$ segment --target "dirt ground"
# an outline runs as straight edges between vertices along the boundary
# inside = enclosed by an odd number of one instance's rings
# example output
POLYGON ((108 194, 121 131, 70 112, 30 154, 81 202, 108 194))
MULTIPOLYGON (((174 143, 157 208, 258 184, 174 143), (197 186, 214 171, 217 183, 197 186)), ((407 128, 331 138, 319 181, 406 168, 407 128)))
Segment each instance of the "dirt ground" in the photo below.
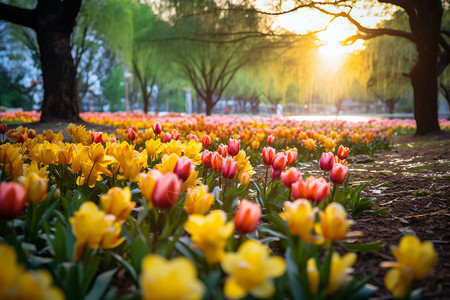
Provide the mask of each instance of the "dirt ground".
MULTIPOLYGON (((373 182, 372 188, 367 188, 363 196, 374 197, 378 199, 378 203, 374 205, 374 209, 388 207, 389 211, 383 215, 375 215, 363 214, 355 219, 356 223, 351 229, 364 231, 365 236, 358 239, 356 243, 365 243, 379 241, 383 243, 382 251, 360 253, 355 267, 355 273, 363 275, 376 274, 371 283, 379 288, 374 299, 392 299, 384 287, 383 279, 386 271, 379 268, 379 264, 383 261, 393 261, 393 256, 390 251, 390 245, 397 245, 405 230, 414 232, 422 240, 431 240, 438 254, 438 260, 431 275, 419 282, 415 282, 415 286, 424 288, 424 299, 450 299, 450 212, 449 208, 450 194, 450 131, 438 136, 417 137, 413 136, 405 136, 394 138, 394 146, 393 150, 377 153, 374 159, 364 156, 349 157, 350 162, 349 171, 351 178, 350 182, 373 182), (377 188, 373 187, 386 182, 387 186, 377 188)), ((54 132, 62 131, 65 137, 69 137, 65 129, 67 125, 62 123, 50 124, 23 124, 40 132, 51 128, 54 132)), ((317 162, 298 164, 303 172, 318 176, 322 175, 318 172, 317 162)), ((109 132, 116 132, 113 127, 90 124, 86 124, 87 129, 109 132)))

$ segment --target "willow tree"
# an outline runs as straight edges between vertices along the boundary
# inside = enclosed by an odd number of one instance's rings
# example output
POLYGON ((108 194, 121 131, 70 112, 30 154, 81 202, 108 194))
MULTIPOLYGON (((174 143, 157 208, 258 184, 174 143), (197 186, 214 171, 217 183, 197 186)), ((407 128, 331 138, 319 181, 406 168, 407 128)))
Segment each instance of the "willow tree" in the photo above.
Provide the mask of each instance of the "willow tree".
POLYGON ((78 101, 78 90, 76 80, 76 70, 71 52, 70 39, 81 4, 82 0, 37 0, 35 7, 31 9, 0 3, 0 20, 2 20, 33 29, 35 31, 39 49, 42 70, 44 91, 44 97, 42 107, 41 121, 53 121, 57 120, 74 121, 80 121, 78 101))

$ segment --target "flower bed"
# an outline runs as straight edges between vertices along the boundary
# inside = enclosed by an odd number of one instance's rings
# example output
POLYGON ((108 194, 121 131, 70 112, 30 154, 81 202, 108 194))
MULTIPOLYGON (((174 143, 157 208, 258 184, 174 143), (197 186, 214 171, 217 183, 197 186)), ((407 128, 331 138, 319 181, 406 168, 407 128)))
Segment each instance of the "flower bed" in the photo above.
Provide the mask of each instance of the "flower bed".
MULTIPOLYGON (((351 231, 353 218, 365 213, 382 214, 386 209, 371 210, 377 199, 360 197, 367 184, 351 184, 348 174, 348 155, 365 154, 373 156, 375 152, 391 147, 390 135, 411 130, 412 123, 406 121, 351 123, 341 121, 301 122, 287 119, 226 116, 207 117, 201 116, 184 117, 177 115, 158 117, 139 114, 113 114, 85 113, 82 117, 90 122, 118 127, 115 134, 85 130, 84 126, 68 125, 67 130, 73 142, 64 141, 62 133, 49 131, 39 134, 22 126, 9 130, 5 124, 0 125, 2 142, 0 146, 1 190, 0 198, 1 259, 5 266, 0 272, 0 298, 36 298, 100 299, 131 298, 162 299, 226 297, 232 299, 245 297, 306 299, 349 298, 354 294, 367 299, 375 290, 366 284, 371 278, 361 278, 352 267, 358 257, 353 251, 377 251, 381 243, 357 244, 348 241, 368 232, 351 231), (307 176, 301 169, 301 162, 315 160, 324 177, 307 176)), ((383 263, 382 267, 390 268, 385 277, 386 288, 399 298, 410 295, 413 280, 423 279, 430 271, 437 257, 432 244, 410 235, 404 237, 393 250, 393 261, 383 263)))

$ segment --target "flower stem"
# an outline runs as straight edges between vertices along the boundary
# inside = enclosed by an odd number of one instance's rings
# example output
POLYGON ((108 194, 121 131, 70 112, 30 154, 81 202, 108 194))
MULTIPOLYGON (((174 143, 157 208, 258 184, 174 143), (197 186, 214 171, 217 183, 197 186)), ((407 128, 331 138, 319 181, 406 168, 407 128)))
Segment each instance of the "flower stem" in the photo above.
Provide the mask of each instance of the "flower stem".
POLYGON ((333 184, 333 187, 331 199, 330 203, 333 202, 334 202, 334 198, 336 190, 338 186, 338 184, 333 184))

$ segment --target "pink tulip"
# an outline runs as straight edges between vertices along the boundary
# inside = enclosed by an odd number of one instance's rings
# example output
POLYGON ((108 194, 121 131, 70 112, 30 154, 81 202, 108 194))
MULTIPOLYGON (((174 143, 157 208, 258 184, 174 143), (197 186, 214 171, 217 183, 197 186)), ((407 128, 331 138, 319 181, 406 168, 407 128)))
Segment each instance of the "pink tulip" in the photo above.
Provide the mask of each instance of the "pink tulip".
POLYGON ((332 168, 334 164, 334 156, 332 152, 328 152, 326 153, 322 153, 320 160, 320 168, 325 171, 330 171, 332 168))
POLYGON ((211 137, 206 134, 204 134, 202 139, 202 143, 205 148, 208 148, 210 146, 211 142, 211 137))
POLYGON ((157 121, 153 124, 152 128, 154 133, 157 135, 160 133, 161 133, 162 129, 161 124, 157 121))
POLYGON ((191 172, 194 168, 194 165, 190 159, 185 156, 184 156, 180 158, 179 158, 176 164, 174 169, 174 173, 178 175, 178 176, 181 180, 186 181, 188 178, 191 172))
POLYGON ((222 162, 222 176, 226 178, 231 179, 236 175, 237 167, 237 162, 235 161, 230 157, 226 157, 222 162))
POLYGON ((154 188, 152 195, 152 199, 153 203, 157 208, 164 209, 173 207, 177 203, 180 192, 181 185, 180 181, 178 177, 175 173, 170 172, 161 176, 156 180, 154 188))
POLYGON ((26 192, 23 186, 19 184, 11 182, 2 182, 0 185, 0 220, 11 220, 17 218, 23 210, 26 196, 26 192))
POLYGON ((348 171, 348 167, 339 163, 335 163, 337 164, 334 164, 330 174, 330 178, 333 183, 337 184, 341 184, 345 181, 348 171))
POLYGON ((273 165, 271 169, 271 173, 270 175, 272 179, 279 180, 281 178, 282 170, 275 170, 273 167, 273 165))
POLYGON ((286 167, 287 161, 287 156, 284 154, 286 153, 277 153, 275 156, 272 166, 275 170, 277 170, 281 171, 286 167))
POLYGON ((272 145, 273 144, 275 139, 273 135, 269 135, 267 138, 267 140, 268 144, 272 145))
POLYGON ((235 156, 239 153, 240 147, 240 140, 232 139, 230 138, 228 141, 228 154, 232 155, 230 156, 235 156))
POLYGON ((281 176, 283 180, 284 185, 289 188, 291 188, 291 185, 297 181, 300 177, 300 175, 301 175, 299 170, 295 168, 289 168, 289 169, 283 172, 282 172, 281 176))
POLYGON ((262 153, 263 161, 265 165, 271 166, 273 163, 275 156, 276 152, 274 148, 270 147, 264 147, 262 153))

